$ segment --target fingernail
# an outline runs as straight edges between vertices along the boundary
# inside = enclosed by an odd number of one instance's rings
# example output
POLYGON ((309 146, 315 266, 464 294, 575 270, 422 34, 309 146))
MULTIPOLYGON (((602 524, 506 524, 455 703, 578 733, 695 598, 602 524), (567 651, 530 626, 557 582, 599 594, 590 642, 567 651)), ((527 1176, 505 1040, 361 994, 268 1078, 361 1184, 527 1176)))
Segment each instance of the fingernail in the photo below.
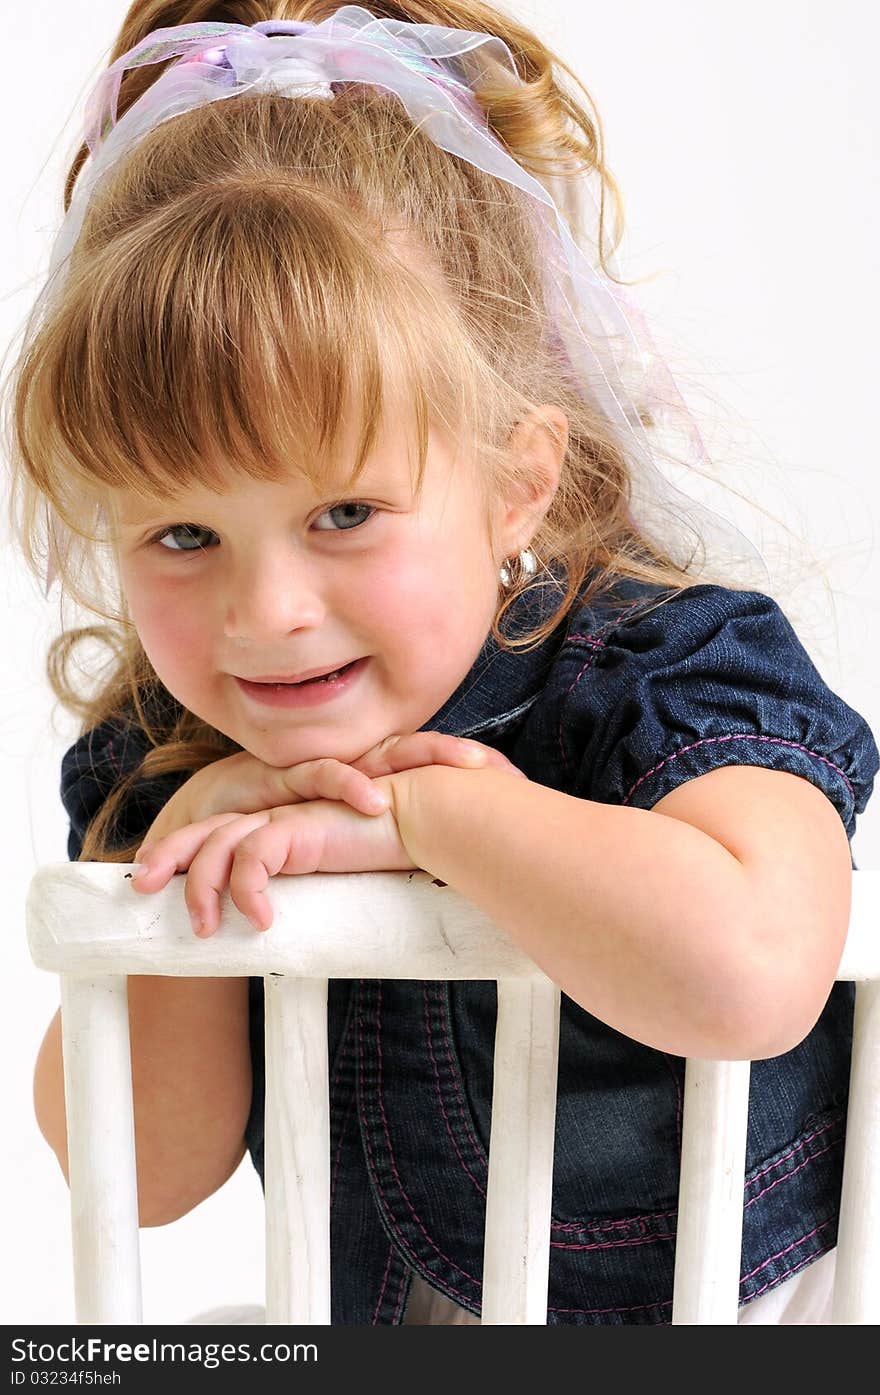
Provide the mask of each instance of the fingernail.
POLYGON ((202 935, 204 928, 204 921, 202 917, 196 914, 192 914, 191 918, 193 930, 196 935, 202 935))
POLYGON ((390 802, 387 797, 375 790, 368 793, 368 802, 371 807, 377 810, 385 810, 389 808, 390 802))
POLYGON ((139 877, 150 870, 146 864, 139 862, 133 864, 134 870, 132 875, 135 879, 139 877))

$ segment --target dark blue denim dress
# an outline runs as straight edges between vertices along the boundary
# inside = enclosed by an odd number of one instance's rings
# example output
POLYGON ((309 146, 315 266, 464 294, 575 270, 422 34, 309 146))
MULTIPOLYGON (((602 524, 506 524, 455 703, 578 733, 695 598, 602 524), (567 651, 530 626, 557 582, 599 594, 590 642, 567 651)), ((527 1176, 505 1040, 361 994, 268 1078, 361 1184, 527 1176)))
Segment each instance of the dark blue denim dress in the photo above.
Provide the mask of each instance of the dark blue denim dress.
MULTIPOLYGON (((869 797, 880 760, 868 723, 827 687, 778 604, 761 593, 698 585, 646 613, 663 592, 622 580, 615 589, 573 610, 540 646, 527 653, 506 653, 490 637, 460 687, 423 728, 473 737, 500 750, 533 781, 585 799, 649 809, 671 789, 720 765, 747 764, 792 772, 816 784, 838 809, 850 839, 869 797)), ((332 1323, 397 1324, 403 1318, 413 1271, 474 1314, 480 1311, 496 996, 495 983, 334 979, 330 985, 332 1323)), ((548 1324, 654 1324, 670 1322, 685 1060, 633 1042, 562 994, 548 1310, 548 1324)), ((753 1064, 749 1110, 740 1302, 762 1295, 835 1245, 851 1048, 853 987, 838 983, 814 1029, 794 1051, 753 1064)), ((121 774, 137 766, 147 746, 142 732, 116 720, 85 734, 63 758, 62 799, 71 819, 69 857, 77 859, 86 827, 121 774)), ((263 979, 250 980, 253 1101, 245 1139, 254 1165, 263 1182, 264 1060, 263 979)), ((140 838, 184 775, 144 781, 126 805, 120 839, 140 838)), ((522 635, 554 597, 540 588, 520 596, 504 629, 522 635)))

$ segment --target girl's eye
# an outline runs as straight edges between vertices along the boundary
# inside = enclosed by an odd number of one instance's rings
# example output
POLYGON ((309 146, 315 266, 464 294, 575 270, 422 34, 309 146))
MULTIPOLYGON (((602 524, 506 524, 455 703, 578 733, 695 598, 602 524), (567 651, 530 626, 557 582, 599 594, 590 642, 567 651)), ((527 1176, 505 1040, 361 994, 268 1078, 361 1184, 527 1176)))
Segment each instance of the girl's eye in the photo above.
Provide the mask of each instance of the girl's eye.
POLYGON ((210 530, 197 525, 186 523, 171 526, 155 537, 154 542, 164 545, 165 538, 175 538, 179 536, 181 542, 181 546, 166 547, 165 550, 195 551, 203 549, 203 543, 198 540, 198 534, 206 534, 213 536, 210 530))
MULTIPOLYGON (((190 523, 184 523, 169 526, 152 540, 170 551, 194 552, 205 549, 205 535, 209 538, 215 536, 210 529, 190 523), (174 545, 166 545, 166 539, 171 539, 174 545)), ((337 527, 318 527, 318 531, 350 531, 362 525, 369 518, 357 517, 358 513, 367 514, 370 518, 377 510, 372 506, 354 501, 343 501, 324 511, 318 518, 324 518, 336 515, 337 527)))
POLYGON ((318 531, 349 531, 362 525, 367 519, 352 517, 352 512, 365 511, 371 517, 376 511, 374 507, 357 501, 343 501, 327 509, 319 518, 324 518, 335 514, 339 516, 341 523, 341 528, 318 528, 318 531))

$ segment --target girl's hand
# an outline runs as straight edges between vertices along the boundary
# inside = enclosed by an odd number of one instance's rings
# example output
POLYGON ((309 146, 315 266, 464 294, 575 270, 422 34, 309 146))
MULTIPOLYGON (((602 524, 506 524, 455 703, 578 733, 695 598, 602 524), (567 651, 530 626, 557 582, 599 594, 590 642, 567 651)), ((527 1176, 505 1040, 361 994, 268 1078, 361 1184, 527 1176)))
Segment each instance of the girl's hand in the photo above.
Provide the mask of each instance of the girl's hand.
MULTIPOLYGON (((338 801, 317 799, 248 814, 222 813, 174 831, 155 842, 145 866, 137 874, 133 884, 138 891, 153 892, 163 887, 175 872, 188 871, 184 894, 196 934, 207 937, 215 932, 220 918, 220 894, 228 883, 232 903, 259 929, 269 929, 273 914, 264 890, 271 876, 329 872, 414 869, 415 865, 402 843, 392 806, 380 817, 369 817, 338 801)), ((385 776, 377 782, 391 796, 391 779, 385 776)))
POLYGON ((432 731, 387 737, 350 765, 328 757, 285 767, 272 767, 245 751, 220 759, 195 772, 166 803, 150 827, 136 855, 138 860, 161 839, 177 830, 219 815, 256 813, 303 801, 330 800, 342 801, 364 815, 379 816, 389 809, 389 799, 375 784, 376 777, 436 763, 475 769, 482 765, 494 765, 522 775, 502 754, 480 743, 432 731))

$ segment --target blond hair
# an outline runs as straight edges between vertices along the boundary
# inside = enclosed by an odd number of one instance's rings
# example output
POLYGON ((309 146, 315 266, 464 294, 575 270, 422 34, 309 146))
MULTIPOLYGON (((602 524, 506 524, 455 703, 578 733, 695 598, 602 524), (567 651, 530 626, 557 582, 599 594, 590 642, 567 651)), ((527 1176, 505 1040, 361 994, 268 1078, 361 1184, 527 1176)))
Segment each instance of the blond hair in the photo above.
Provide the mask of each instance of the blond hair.
MULTIPOLYGON (((492 632, 503 648, 539 645, 569 611, 621 576, 656 584, 670 595, 708 579, 659 550, 632 524, 630 466, 618 437, 589 403, 547 339, 539 250, 520 192, 442 150, 412 123, 393 94, 352 82, 327 99, 252 92, 201 106, 154 127, 96 188, 59 299, 15 369, 11 414, 14 528, 30 568, 42 571, 40 528, 47 500, 70 531, 71 547, 54 560, 65 592, 110 623, 62 632, 49 651, 48 674, 54 693, 88 730, 111 717, 136 716, 152 745, 144 761, 112 793, 85 836, 82 859, 129 860, 134 846, 109 847, 114 814, 139 778, 190 771, 241 748, 179 705, 159 702, 164 691, 126 613, 124 597, 103 592, 101 498, 108 488, 143 489, 162 496, 196 482, 221 488, 229 476, 223 455, 254 480, 283 478, 295 459, 315 485, 351 410, 362 432, 350 484, 359 478, 392 393, 412 404, 421 484, 430 422, 440 422, 477 460, 486 500, 505 497, 528 465, 506 448, 512 425, 540 402, 558 403, 570 424, 558 490, 531 543, 539 559, 561 561, 566 581, 558 605, 539 627, 511 642, 501 625, 514 594, 500 594, 492 632), (98 639, 111 655, 94 692, 84 696, 69 674, 80 643, 98 639)), ((476 91, 493 131, 525 169, 563 195, 581 175, 598 177, 601 194, 598 257, 606 274, 606 203, 616 211, 611 253, 623 236, 620 192, 603 158, 601 123, 588 94, 566 64, 527 28, 495 7, 480 3, 369 5, 374 15, 498 34, 511 50, 521 82, 490 71, 476 91), (565 74, 584 92, 585 103, 564 84, 565 74)), ((112 62, 157 28, 206 20, 324 19, 336 4, 135 0, 110 55, 112 62)), ((163 70, 154 64, 126 72, 117 108, 120 116, 163 70)), ((64 188, 66 210, 88 151, 81 148, 64 188)))

